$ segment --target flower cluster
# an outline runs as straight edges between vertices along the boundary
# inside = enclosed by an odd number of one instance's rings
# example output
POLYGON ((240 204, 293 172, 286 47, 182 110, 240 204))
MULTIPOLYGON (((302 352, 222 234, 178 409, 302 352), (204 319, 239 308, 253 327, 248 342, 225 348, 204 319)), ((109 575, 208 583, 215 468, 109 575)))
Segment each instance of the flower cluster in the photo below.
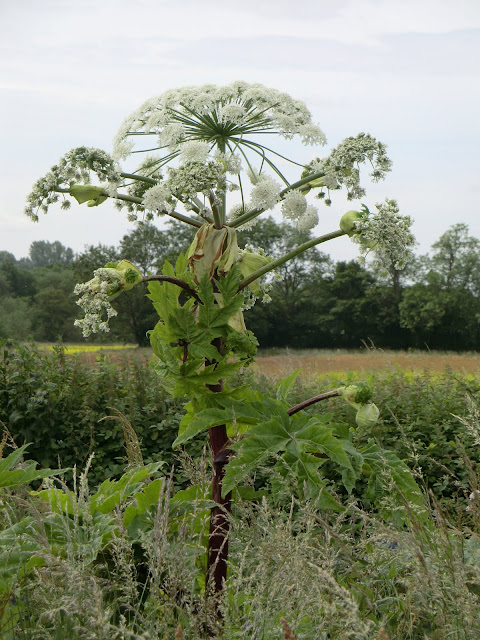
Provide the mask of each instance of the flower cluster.
POLYGON ((110 318, 116 316, 117 312, 111 305, 111 301, 119 295, 122 291, 130 289, 137 284, 142 281, 143 277, 140 271, 126 259, 118 263, 110 263, 106 267, 94 270, 94 278, 87 282, 75 286, 74 293, 81 296, 77 302, 84 312, 86 317, 75 320, 75 325, 82 329, 83 336, 87 337, 92 333, 109 331, 108 322, 110 318))
POLYGON ((130 134, 156 135, 161 149, 169 146, 171 150, 188 141, 205 140, 216 146, 235 139, 236 144, 242 136, 267 132, 276 133, 289 139, 296 135, 300 136, 305 144, 322 145, 326 142, 324 133, 312 122, 311 115, 304 103, 285 94, 257 83, 235 82, 227 86, 219 87, 212 85, 185 87, 168 91, 147 101, 124 121, 114 141, 114 157, 118 159, 126 157, 132 149, 124 144, 130 134))
POLYGON ((176 168, 170 168, 168 171, 168 179, 165 185, 175 197, 192 198, 196 197, 198 193, 208 196, 211 190, 216 189, 218 193, 224 174, 221 163, 212 160, 207 162, 188 162, 176 168))
POLYGON ((172 196, 171 192, 164 183, 160 184, 157 184, 145 191, 143 199, 143 205, 145 210, 158 213, 156 215, 173 210, 174 207, 171 196, 172 196))
POLYGON ((319 221, 318 210, 315 206, 309 205, 306 210, 302 217, 297 221, 297 227, 299 231, 309 230, 317 226, 319 221))
POLYGON ((396 200, 386 199, 384 203, 376 204, 377 212, 362 216, 354 222, 356 233, 352 235, 352 239, 356 241, 361 245, 363 254, 368 253, 369 249, 373 249, 381 261, 389 265, 393 265, 395 269, 403 269, 411 254, 410 248, 415 242, 414 237, 410 230, 413 220, 408 216, 399 215, 399 210, 396 200))
POLYGON ((299 220, 305 213, 307 209, 307 202, 305 196, 298 190, 289 190, 285 195, 282 204, 282 215, 289 220, 299 220))
POLYGON ((384 178, 386 173, 391 170, 392 164, 386 153, 386 146, 368 134, 361 133, 354 137, 349 137, 344 140, 324 159, 317 159, 310 163, 302 175, 306 176, 310 172, 321 172, 325 175, 311 183, 311 187, 322 187, 317 197, 324 200, 325 204, 330 205, 331 201, 329 191, 338 190, 344 186, 347 190, 347 200, 361 199, 365 194, 365 190, 360 181, 360 165, 369 164, 372 170, 370 174, 371 179, 376 182, 384 178), (327 189, 327 198, 324 190, 327 189))
MULTIPOLYGON (((66 191, 77 182, 90 183, 91 172, 95 173, 100 182, 118 183, 120 179, 120 171, 113 158, 103 151, 95 148, 80 147, 72 150, 60 159, 57 165, 53 166, 48 173, 37 181, 27 199, 27 205, 25 209, 25 214, 35 221, 38 221, 38 211, 46 213, 50 204, 58 202, 60 189, 66 191)), ((65 209, 69 208, 70 204, 67 199, 61 206, 65 209)))
POLYGON ((251 201, 249 205, 250 210, 256 209, 265 210, 273 208, 279 202, 281 187, 272 177, 267 174, 261 174, 257 181, 251 193, 251 201))

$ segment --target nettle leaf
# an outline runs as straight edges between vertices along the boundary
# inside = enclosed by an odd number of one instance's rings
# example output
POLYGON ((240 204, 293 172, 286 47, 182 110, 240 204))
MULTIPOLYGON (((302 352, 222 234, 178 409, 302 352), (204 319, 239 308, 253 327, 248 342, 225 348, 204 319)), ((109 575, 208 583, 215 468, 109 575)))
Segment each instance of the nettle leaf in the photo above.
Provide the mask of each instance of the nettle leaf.
POLYGON ((3 488, 23 484, 28 484, 33 481, 60 474, 68 470, 66 469, 59 469, 55 470, 49 469, 36 469, 38 463, 31 461, 25 462, 22 467, 14 469, 15 466, 21 463, 23 455, 29 444, 26 444, 15 450, 4 458, 0 458, 0 487, 3 488))
POLYGON ((298 369, 293 372, 287 377, 282 379, 278 384, 276 391, 276 397, 278 401, 286 402, 290 391, 296 380, 301 370, 298 369))
POLYGON ((420 520, 425 521, 428 516, 423 495, 413 476, 410 468, 392 452, 381 448, 371 439, 366 447, 360 450, 364 460, 364 470, 368 476, 368 485, 366 495, 379 508, 382 515, 387 521, 391 520, 400 525, 408 521, 411 514, 420 520), (384 495, 389 497, 388 504, 383 499, 384 495))

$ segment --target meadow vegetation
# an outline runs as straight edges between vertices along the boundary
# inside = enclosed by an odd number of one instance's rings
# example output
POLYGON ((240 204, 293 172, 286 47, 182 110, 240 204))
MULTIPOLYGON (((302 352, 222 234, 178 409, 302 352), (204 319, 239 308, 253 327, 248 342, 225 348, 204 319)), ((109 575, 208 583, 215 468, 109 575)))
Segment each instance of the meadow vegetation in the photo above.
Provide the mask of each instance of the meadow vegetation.
MULTIPOLYGON (((235 497, 231 519, 230 564, 222 610, 223 626, 217 626, 215 607, 204 593, 209 497, 209 457, 205 454, 206 440, 199 437, 193 455, 171 450, 183 404, 164 396, 145 358, 100 355, 93 366, 59 347, 46 353, 33 346, 3 344, 0 372, 0 418, 5 429, 0 470, 1 504, 0 637, 10 638, 234 638, 417 639, 477 638, 480 627, 480 499, 477 464, 480 435, 476 402, 480 379, 464 372, 395 369, 309 373, 298 378, 288 394, 291 405, 317 392, 360 378, 375 386, 374 400, 381 410, 381 419, 370 431, 357 428, 353 409, 335 397, 306 411, 328 413, 353 432, 356 446, 372 438, 407 462, 424 494, 426 506, 423 512, 405 505, 408 515, 398 521, 390 516, 399 506, 361 481, 349 496, 338 482, 333 469, 324 471, 343 511, 335 513, 319 509, 313 498, 303 500, 271 464, 262 465, 235 497), (262 490, 272 480, 276 481, 276 497, 262 490), (70 471, 45 471, 51 469, 71 467, 70 471), (37 470, 33 459, 43 462, 37 470)), ((246 371, 243 381, 273 398, 277 379, 246 371)))

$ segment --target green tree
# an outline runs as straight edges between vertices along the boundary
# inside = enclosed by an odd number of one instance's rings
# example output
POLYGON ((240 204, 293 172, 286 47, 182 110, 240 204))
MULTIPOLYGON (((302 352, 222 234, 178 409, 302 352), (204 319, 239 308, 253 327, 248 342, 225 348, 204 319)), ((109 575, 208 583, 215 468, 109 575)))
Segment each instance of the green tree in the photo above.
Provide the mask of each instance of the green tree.
POLYGON ((38 290, 34 297, 32 306, 29 314, 32 320, 35 339, 42 341, 77 341, 81 336, 79 330, 74 327, 74 321, 78 308, 74 299, 73 292, 76 281, 72 268, 62 268, 58 265, 54 268, 42 268, 34 271, 38 290))
POLYGON ((328 285, 329 303, 321 320, 328 328, 333 342, 337 346, 359 348, 363 342, 370 338, 374 324, 372 320, 376 315, 376 303, 374 298, 367 296, 374 283, 374 277, 356 261, 340 262, 335 264, 335 272, 328 285))
POLYGON ((20 298, 6 296, 2 298, 0 309, 0 338, 5 338, 17 340, 26 340, 31 338, 33 333, 32 328, 32 324, 30 312, 31 306, 27 300, 20 298))
POLYGON ((141 223, 121 240, 118 252, 122 257, 137 265, 144 275, 148 273, 160 273, 165 259, 174 260, 179 253, 186 250, 193 240, 194 232, 190 227, 176 225, 170 220, 161 229, 151 223, 145 222, 141 223))
MULTIPOLYGON (((315 248, 308 252, 301 253, 285 264, 280 265, 271 281, 271 289, 268 293, 267 301, 256 305, 245 314, 249 325, 264 347, 274 347, 286 346, 302 348, 323 346, 325 332, 318 321, 319 309, 325 301, 324 278, 333 272, 333 263, 327 255, 315 248)), ((247 231, 239 231, 238 236, 240 246, 251 245, 262 248, 268 256, 277 259, 289 252, 297 245, 309 241, 312 237, 311 230, 299 231, 291 224, 285 222, 277 223, 271 218, 259 219, 255 226, 247 231)))
POLYGON ((0 251, 0 263, 7 262, 14 263, 15 265, 16 261, 15 255, 7 251, 0 251))
POLYGON ((464 224, 455 224, 432 245, 433 252, 432 256, 423 256, 417 261, 419 282, 405 290, 399 307, 401 324, 415 335, 415 346, 421 347, 426 345, 431 348, 460 350, 477 348, 480 337, 479 315, 480 311, 480 242, 468 234, 468 226, 464 224))
POLYGON ((53 242, 43 241, 33 241, 29 250, 29 256, 33 267, 35 268, 55 264, 69 264, 73 262, 74 257, 74 253, 72 249, 64 246, 63 244, 58 241, 53 242))
POLYGON ((3 277, 4 282, 8 283, 8 291, 11 296, 16 297, 32 297, 36 292, 37 288, 34 276, 29 272, 22 269, 18 268, 17 264, 9 261, 0 262, 0 273, 3 277))

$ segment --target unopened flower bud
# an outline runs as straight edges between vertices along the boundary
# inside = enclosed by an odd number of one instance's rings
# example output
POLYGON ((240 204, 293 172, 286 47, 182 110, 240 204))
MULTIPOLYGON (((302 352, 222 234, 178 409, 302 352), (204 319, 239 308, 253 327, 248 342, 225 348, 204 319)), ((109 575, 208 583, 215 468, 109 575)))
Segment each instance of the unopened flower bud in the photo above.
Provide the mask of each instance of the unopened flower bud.
POLYGON ((86 202, 89 207, 97 206, 105 201, 108 196, 103 194, 103 188, 90 185, 73 185, 70 189, 69 193, 76 199, 79 204, 86 202))
POLYGON ((367 429, 373 427, 377 423, 380 413, 379 409, 375 404, 371 403, 367 403, 362 405, 358 410, 356 416, 356 422, 359 427, 367 429))
POLYGON ((344 398, 347 402, 355 408, 360 409, 362 405, 370 402, 372 395, 372 390, 368 384, 364 382, 357 382, 357 383, 344 387, 340 387, 338 390, 339 395, 344 398))
POLYGON ((358 233, 355 223, 362 219, 363 215, 361 212, 354 210, 350 210, 342 216, 339 223, 340 229, 346 233, 350 236, 358 233))
MULTIPOLYGON (((237 259, 237 264, 241 273, 245 280, 253 273, 267 264, 272 260, 264 255, 245 250, 239 250, 239 255, 237 259)), ((255 296, 259 295, 261 291, 260 278, 252 282, 248 287, 255 296)))

